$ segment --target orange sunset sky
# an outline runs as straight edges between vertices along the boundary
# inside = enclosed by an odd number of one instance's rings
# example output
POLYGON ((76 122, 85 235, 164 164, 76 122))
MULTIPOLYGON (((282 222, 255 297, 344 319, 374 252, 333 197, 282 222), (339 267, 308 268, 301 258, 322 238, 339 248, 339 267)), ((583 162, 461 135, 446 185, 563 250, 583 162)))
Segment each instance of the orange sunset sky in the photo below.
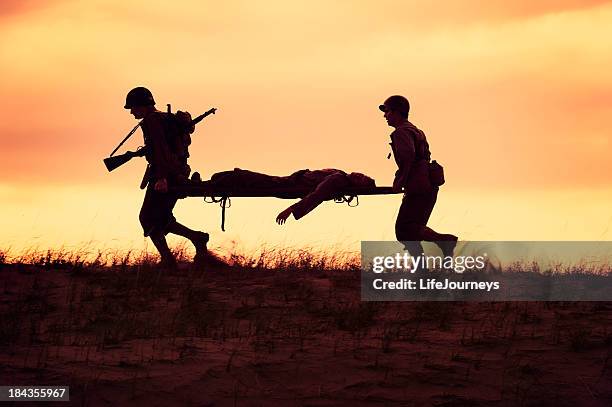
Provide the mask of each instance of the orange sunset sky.
MULTIPOLYGON (((282 176, 302 168, 336 168, 367 173, 381 185, 390 185, 395 168, 393 160, 387 160, 389 129, 376 107, 390 94, 404 94, 412 101, 411 120, 427 133, 433 156, 445 166, 447 183, 442 189, 429 225, 467 240, 612 240, 610 133, 612 106, 612 4, 602 0, 517 1, 141 1, 1 0, 0 5, 0 140, 0 249, 16 253, 29 248, 87 247, 96 249, 140 249, 146 246, 137 218, 143 194, 138 188, 145 162, 136 159, 109 175, 101 161, 136 123, 123 107, 126 92, 136 85, 151 88, 161 110, 166 104, 198 114, 216 106, 219 112, 202 123, 193 137, 190 165, 204 176, 238 167, 282 176)), ((219 231, 220 208, 193 198, 179 202, 174 213, 184 224, 211 232, 211 247, 275 245, 357 248, 360 240, 391 240, 401 196, 362 197, 356 209, 328 202, 297 223, 292 217, 284 227, 274 224, 275 215, 292 201, 236 198, 228 211, 227 232, 219 231)), ((125 147, 132 149, 143 143, 140 130, 125 147)))

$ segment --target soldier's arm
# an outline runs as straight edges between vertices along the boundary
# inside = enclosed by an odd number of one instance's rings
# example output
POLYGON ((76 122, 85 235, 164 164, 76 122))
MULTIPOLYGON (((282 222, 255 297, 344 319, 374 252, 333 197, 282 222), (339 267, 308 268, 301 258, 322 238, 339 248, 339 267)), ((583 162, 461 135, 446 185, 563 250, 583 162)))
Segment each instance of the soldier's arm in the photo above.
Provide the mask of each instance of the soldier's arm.
POLYGON ((317 186, 314 190, 305 196, 299 201, 292 205, 291 213, 293 213, 295 219, 298 220, 313 210, 324 201, 333 197, 334 194, 340 191, 351 184, 346 174, 339 172, 326 176, 317 186))
POLYGON ((278 214, 277 219, 276 217, 276 222, 280 225, 284 224, 289 216, 292 214, 293 210, 295 204, 290 206, 278 214))
POLYGON ((413 163, 416 156, 414 141, 410 134, 406 132, 396 130, 392 133, 391 138, 396 161, 398 165, 398 169, 396 172, 393 184, 394 189, 399 190, 404 186, 405 186, 413 163))

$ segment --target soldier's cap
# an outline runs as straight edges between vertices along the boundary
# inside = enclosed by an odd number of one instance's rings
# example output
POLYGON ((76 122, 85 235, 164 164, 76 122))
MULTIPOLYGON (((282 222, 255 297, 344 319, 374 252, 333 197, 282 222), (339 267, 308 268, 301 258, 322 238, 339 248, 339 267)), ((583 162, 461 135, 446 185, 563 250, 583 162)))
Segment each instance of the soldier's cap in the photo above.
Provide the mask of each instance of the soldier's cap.
POLYGON ((143 87, 136 87, 128 92, 126 98, 126 102, 124 108, 129 109, 136 106, 151 106, 156 105, 152 93, 147 88, 143 87))
POLYGON ((409 101, 403 96, 399 95, 393 95, 385 100, 384 104, 379 105, 379 109, 384 112, 386 112, 390 110, 394 110, 399 112, 405 115, 407 115, 410 109, 409 101))

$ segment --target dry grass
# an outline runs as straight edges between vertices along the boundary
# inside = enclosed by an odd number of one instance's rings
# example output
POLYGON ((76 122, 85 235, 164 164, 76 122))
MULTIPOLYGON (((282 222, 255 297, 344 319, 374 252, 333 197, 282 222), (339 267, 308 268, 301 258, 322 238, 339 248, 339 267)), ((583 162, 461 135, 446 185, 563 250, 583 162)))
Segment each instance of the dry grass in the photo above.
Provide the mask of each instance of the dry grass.
MULTIPOLYGON (((309 248, 263 247, 255 253, 245 253, 234 250, 226 255, 210 252, 217 260, 229 266, 242 269, 269 270, 281 271, 285 270, 302 271, 360 271, 360 258, 358 253, 330 249, 325 251, 309 248)), ((61 247, 57 249, 49 249, 43 250, 35 248, 25 249, 18 253, 11 253, 11 251, 0 251, 0 265, 27 265, 40 267, 44 269, 69 270, 88 270, 106 268, 113 269, 117 267, 128 268, 154 266, 159 260, 159 255, 146 251, 135 252, 131 250, 121 251, 116 250, 96 251, 85 248, 81 249, 66 249, 61 247)), ((174 247, 172 251, 179 263, 187 263, 192 261, 193 257, 190 249, 185 242, 174 247)))

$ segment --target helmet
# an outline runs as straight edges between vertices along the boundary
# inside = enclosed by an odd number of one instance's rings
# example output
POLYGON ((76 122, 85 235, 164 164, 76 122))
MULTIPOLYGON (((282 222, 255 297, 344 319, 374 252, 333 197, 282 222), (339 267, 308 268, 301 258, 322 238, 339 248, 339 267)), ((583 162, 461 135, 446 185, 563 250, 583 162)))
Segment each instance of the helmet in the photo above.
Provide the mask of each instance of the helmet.
POLYGON ((129 109, 136 106, 151 106, 156 105, 152 94, 147 88, 143 87, 136 87, 128 92, 126 98, 126 102, 124 108, 129 109))
POLYGON ((384 112, 389 110, 393 110, 397 111, 403 115, 403 116, 407 117, 410 109, 409 101, 405 97, 398 95, 393 95, 385 100, 384 104, 379 105, 379 109, 384 112))

